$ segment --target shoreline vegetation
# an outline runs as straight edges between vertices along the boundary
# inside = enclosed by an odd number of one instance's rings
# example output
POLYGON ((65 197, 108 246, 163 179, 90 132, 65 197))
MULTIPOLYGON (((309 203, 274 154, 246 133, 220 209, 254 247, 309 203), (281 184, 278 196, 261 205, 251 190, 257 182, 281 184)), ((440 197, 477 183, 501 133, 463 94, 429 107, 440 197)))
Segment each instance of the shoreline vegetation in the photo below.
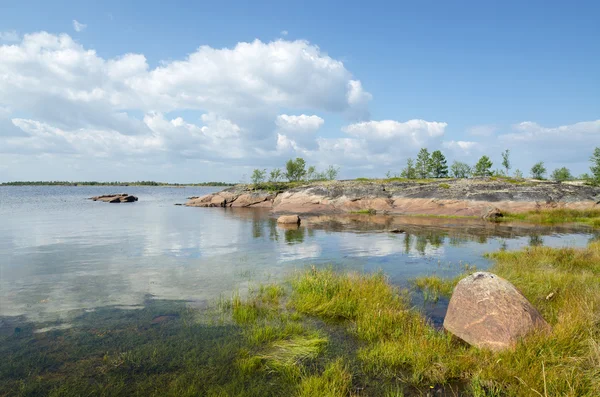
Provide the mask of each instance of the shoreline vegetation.
MULTIPOLYGON (((9 335, 0 335, 0 395, 43 395, 280 396, 396 396, 433 394, 483 396, 559 395, 572 396, 600 396, 600 242, 592 242, 585 249, 533 247, 514 252, 498 251, 487 255, 494 263, 489 270, 513 283, 540 312, 553 328, 550 334, 533 334, 526 337, 512 350, 497 353, 472 347, 433 326, 411 301, 412 294, 421 294, 430 302, 449 294, 462 276, 447 280, 431 275, 414 280, 411 289, 401 289, 392 285, 384 274, 346 272, 331 268, 311 267, 296 271, 286 282, 258 286, 244 296, 237 294, 220 300, 201 312, 187 308, 183 302, 147 301, 143 309, 119 311, 104 309, 82 314, 72 328, 33 333, 34 325, 22 326, 9 335)), ((466 267, 467 274, 475 269, 466 267)))
POLYGON ((573 209, 557 209, 532 211, 521 213, 505 213, 503 217, 497 218, 493 221, 500 222, 519 222, 530 223, 540 225, 577 224, 587 226, 594 228, 600 228, 600 209, 583 209, 579 210, 573 209))

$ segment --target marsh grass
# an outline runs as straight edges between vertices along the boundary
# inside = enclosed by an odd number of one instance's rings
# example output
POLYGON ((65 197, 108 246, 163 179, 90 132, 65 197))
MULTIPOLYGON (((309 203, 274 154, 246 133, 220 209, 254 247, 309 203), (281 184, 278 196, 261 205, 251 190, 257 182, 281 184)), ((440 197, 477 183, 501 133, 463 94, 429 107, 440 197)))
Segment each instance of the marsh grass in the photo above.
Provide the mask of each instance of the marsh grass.
POLYGON ((514 221, 520 221, 538 224, 551 225, 567 223, 578 223, 590 226, 596 228, 600 228, 600 210, 596 209, 579 210, 573 209, 558 208, 558 209, 541 210, 522 213, 507 213, 502 217, 496 220, 501 222, 514 221))
POLYGON ((429 276, 424 276, 416 278, 412 281, 413 285, 420 291, 422 292, 425 301, 438 301, 440 297, 450 297, 456 283, 460 280, 461 276, 450 279, 442 278, 435 275, 431 275, 429 276))
MULTIPOLYGON (((181 302, 148 301, 143 309, 126 311, 107 308, 83 314, 73 322, 73 328, 35 334, 33 330, 42 325, 22 324, 11 334, 0 335, 0 396, 81 396, 288 396, 384 396, 425 395, 439 390, 447 395, 496 396, 600 396, 600 241, 584 249, 532 247, 516 252, 497 252, 488 255, 495 262, 491 271, 511 281, 533 303, 552 326, 551 334, 535 333, 520 341, 513 350, 496 353, 471 347, 441 330, 434 328, 410 302, 410 292, 392 286, 384 274, 342 273, 329 269, 309 268, 295 273, 288 283, 258 286, 243 298, 238 294, 223 299, 205 315, 189 309, 181 302)), ((429 277, 415 280, 416 288, 430 290, 432 294, 447 295, 459 278, 448 280, 429 277)))
MULTIPOLYGON (((497 353, 470 348, 460 361, 459 366, 463 377, 470 378, 470 386, 474 395, 543 395, 591 396, 600 395, 600 309, 600 242, 593 242, 586 249, 533 247, 515 252, 502 251, 486 255, 496 263, 490 270, 512 282, 538 309, 553 328, 551 334, 533 334, 517 344, 515 350, 497 353)), ((447 296, 461 277, 446 280, 433 276, 416 279, 414 283, 420 289, 428 289, 447 296)))

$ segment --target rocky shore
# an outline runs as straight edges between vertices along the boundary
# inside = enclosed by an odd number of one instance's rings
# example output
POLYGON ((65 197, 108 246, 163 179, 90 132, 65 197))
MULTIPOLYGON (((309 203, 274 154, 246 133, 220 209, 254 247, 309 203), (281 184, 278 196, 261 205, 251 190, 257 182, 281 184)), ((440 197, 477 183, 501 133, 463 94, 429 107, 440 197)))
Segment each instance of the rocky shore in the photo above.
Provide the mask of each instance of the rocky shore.
POLYGON ((457 179, 426 182, 335 181, 327 182, 316 182, 282 191, 255 190, 249 185, 238 185, 213 194, 191 199, 184 205, 194 207, 232 207, 269 208, 276 213, 315 214, 349 213, 369 210, 373 213, 383 214, 471 216, 480 216, 492 206, 501 210, 515 213, 539 209, 562 208, 579 209, 600 208, 600 188, 572 183, 559 183, 529 180, 517 181, 501 178, 478 178, 476 179, 457 179))

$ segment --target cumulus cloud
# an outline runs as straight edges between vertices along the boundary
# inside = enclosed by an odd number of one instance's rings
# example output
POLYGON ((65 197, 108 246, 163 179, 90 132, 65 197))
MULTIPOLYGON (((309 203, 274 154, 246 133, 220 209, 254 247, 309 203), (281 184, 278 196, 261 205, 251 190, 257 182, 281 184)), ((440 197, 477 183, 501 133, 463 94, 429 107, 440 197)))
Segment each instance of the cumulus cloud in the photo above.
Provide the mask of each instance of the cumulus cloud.
POLYGON ((324 119, 315 115, 308 116, 303 114, 298 116, 282 114, 278 116, 275 123, 278 130, 278 149, 284 148, 288 149, 291 147, 295 148, 302 147, 308 149, 314 149, 316 146, 315 136, 320 127, 324 124, 324 119))
POLYGON ((586 171, 588 167, 588 160, 594 147, 600 146, 600 119, 553 127, 543 126, 537 123, 529 121, 522 122, 512 126, 512 131, 498 136, 500 144, 512 148, 521 153, 522 157, 546 162, 552 166, 560 166, 571 163, 580 172, 586 171))
POLYGON ((104 156, 116 149, 115 154, 126 152, 129 144, 132 153, 146 152, 160 161, 168 154, 188 158, 247 158, 250 163, 267 153, 275 153, 282 147, 317 149, 316 133, 325 121, 320 116, 303 114, 295 115, 280 112, 297 109, 322 111, 354 118, 364 114, 371 96, 342 64, 305 40, 239 43, 232 48, 215 49, 204 45, 183 59, 161 62, 158 67, 150 68, 144 55, 131 53, 108 59, 100 57, 94 50, 85 48, 67 35, 41 32, 26 35, 17 45, 0 45, 0 94, 1 124, 8 126, 0 136, 11 136, 10 142, 4 140, 3 150, 18 153, 97 153, 104 156), (197 111, 198 120, 185 120, 180 117, 167 117, 170 112, 197 111), (26 118, 16 116, 27 113, 26 118))
POLYGON ((469 155, 474 149, 478 149, 481 145, 479 143, 471 141, 457 141, 451 140, 453 141, 447 141, 443 142, 442 146, 446 149, 450 150, 456 155, 464 154, 465 155, 469 155))
POLYGON ((361 138, 368 138, 380 140, 402 139, 414 145, 422 145, 429 139, 442 136, 448 123, 440 122, 431 122, 423 120, 414 119, 406 122, 401 122, 389 120, 361 122, 349 125, 343 128, 343 131, 353 136, 361 138))
POLYGON ((77 20, 73 20, 72 23, 73 23, 73 27, 76 32, 81 32, 87 28, 87 25, 79 22, 77 20))

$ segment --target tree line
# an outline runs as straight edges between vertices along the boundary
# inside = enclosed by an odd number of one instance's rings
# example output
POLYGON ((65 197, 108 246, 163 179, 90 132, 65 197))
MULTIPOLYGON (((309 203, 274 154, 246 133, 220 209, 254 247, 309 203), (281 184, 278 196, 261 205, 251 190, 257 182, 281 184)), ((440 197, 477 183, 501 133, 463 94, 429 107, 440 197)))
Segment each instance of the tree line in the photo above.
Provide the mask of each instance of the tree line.
MULTIPOLYGON (((507 149, 501 153, 502 160, 501 164, 502 168, 493 170, 493 163, 487 155, 483 155, 473 166, 456 160, 448 167, 446 158, 440 150, 436 150, 429 154, 428 148, 422 148, 417 155, 416 160, 409 158, 406 165, 399 174, 392 175, 390 171, 386 174, 387 178, 397 177, 411 179, 445 178, 449 177, 460 178, 495 176, 501 176, 510 177, 510 172, 512 165, 510 158, 510 150, 507 149)), ((600 184, 600 148, 596 147, 590 159, 591 165, 591 174, 585 173, 577 178, 595 184, 600 184)), ((554 170, 550 175, 550 179, 559 182, 572 180, 576 179, 568 168, 562 167, 554 170)), ((530 170, 530 176, 535 179, 546 179, 547 171, 543 161, 534 164, 530 170)), ((516 169, 511 177, 522 179, 524 176, 522 170, 516 169)))
POLYGON ((307 166, 304 158, 289 159, 285 165, 285 169, 275 168, 271 170, 267 175, 267 169, 254 169, 251 178, 253 184, 258 185, 265 182, 274 183, 283 182, 285 178, 289 182, 312 181, 318 181, 333 180, 337 179, 340 170, 339 167, 330 166, 323 171, 318 171, 315 166, 307 166))

